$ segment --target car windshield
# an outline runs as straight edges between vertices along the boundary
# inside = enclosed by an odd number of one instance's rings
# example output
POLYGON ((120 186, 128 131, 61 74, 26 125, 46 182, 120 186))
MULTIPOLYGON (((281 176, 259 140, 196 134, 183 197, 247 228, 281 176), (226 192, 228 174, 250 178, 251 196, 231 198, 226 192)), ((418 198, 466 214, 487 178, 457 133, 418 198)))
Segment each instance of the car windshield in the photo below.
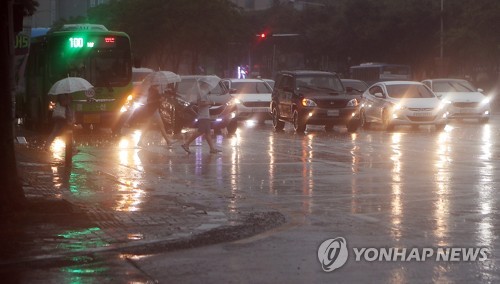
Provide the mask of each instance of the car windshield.
POLYGON ((242 94, 246 94, 250 93, 253 94, 266 93, 270 93, 273 91, 272 90, 266 83, 262 82, 232 82, 231 86, 232 88, 237 90, 237 93, 242 94))
POLYGON ((343 86, 339 78, 335 76, 329 75, 312 75, 310 76, 301 76, 296 78, 296 86, 299 88, 313 88, 320 89, 329 90, 337 92, 343 92, 344 90, 343 86))
POLYGON ((388 95, 393 98, 431 98, 435 96, 430 90, 423 85, 411 84, 398 84, 396 85, 387 85, 388 95))
POLYGON ((441 81, 437 82, 434 82, 432 86, 433 86, 433 91, 438 92, 473 92, 474 88, 469 82, 465 81, 441 81))

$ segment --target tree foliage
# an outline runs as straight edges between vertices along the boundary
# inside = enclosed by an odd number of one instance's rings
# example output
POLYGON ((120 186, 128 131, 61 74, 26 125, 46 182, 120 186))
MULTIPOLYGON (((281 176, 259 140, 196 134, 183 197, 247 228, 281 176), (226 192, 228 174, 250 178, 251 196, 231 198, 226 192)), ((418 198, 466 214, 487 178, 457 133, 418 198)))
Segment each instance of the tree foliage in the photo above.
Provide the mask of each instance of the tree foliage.
POLYGON ((250 56, 244 52, 235 53, 235 49, 247 50, 255 56, 255 61, 264 53, 271 54, 275 48, 280 52, 300 52, 305 60, 303 67, 345 72, 350 65, 370 61, 409 64, 418 72, 430 74, 434 73, 441 48, 444 52, 444 59, 449 63, 449 73, 460 74, 479 65, 492 70, 498 67, 500 36, 495 29, 500 17, 500 1, 494 0, 352 0, 316 1, 314 5, 304 5, 302 10, 298 10, 288 1, 275 1, 271 9, 243 13, 228 0, 114 0, 89 10, 88 21, 103 24, 113 29, 125 31, 131 36, 135 55, 157 65, 151 67, 168 68, 175 71, 183 60, 190 58, 192 72, 200 61, 212 58, 222 66, 229 56, 250 56), (256 42, 255 34, 261 32, 272 33, 295 33, 301 35, 294 39, 271 39, 268 43, 256 42), (441 18, 444 24, 443 45, 441 47, 441 18), (441 14, 441 1, 444 5, 444 10, 441 14), (326 59, 330 64, 323 64, 326 59))
POLYGON ((198 64, 198 60, 207 56, 221 57, 227 42, 231 41, 234 36, 240 33, 244 33, 241 28, 241 13, 229 0, 213 0, 209 1, 199 0, 124 0, 122 1, 113 1, 89 10, 89 21, 97 23, 102 23, 110 28, 127 32, 131 37, 134 51, 138 57, 142 57, 157 64, 157 68, 167 68, 176 71, 184 55, 189 54, 192 59, 192 70, 198 64))

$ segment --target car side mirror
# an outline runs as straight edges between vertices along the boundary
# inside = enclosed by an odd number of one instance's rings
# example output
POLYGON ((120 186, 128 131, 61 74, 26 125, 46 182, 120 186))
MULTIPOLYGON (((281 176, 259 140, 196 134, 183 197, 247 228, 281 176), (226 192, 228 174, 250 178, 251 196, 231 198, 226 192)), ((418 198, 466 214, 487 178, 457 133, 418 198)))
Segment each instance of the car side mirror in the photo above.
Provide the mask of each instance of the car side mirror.
POLYGON ((230 90, 229 88, 229 93, 232 94, 236 94, 237 93, 237 89, 231 88, 230 90))
POLYGON ((436 97, 440 99, 441 99, 443 95, 441 94, 436 94, 436 97))
POLYGON ((374 96, 378 98, 384 98, 384 97, 383 93, 377 92, 379 93, 375 93, 374 96))
POLYGON ((484 91, 482 88, 478 88, 477 91, 481 93, 485 92, 484 91))

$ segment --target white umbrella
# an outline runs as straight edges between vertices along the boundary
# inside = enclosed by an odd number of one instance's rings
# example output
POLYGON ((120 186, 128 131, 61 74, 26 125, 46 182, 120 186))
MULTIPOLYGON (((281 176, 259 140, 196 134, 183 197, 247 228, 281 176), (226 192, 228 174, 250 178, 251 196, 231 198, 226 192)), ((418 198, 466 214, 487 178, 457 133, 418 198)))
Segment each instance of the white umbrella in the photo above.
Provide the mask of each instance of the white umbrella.
POLYGON ((144 80, 150 84, 151 85, 158 85, 164 87, 169 84, 180 82, 181 80, 180 76, 170 71, 156 71, 146 76, 144 80))
POLYGON ((142 81, 138 87, 136 93, 138 98, 145 101, 149 93, 149 88, 152 86, 159 86, 159 90, 162 94, 166 90, 169 84, 173 84, 181 81, 180 76, 170 71, 156 71, 147 75, 142 81))
POLYGON ((215 75, 207 75, 209 76, 204 76, 199 78, 198 81, 200 81, 206 83, 210 86, 210 90, 211 90, 218 86, 218 85, 221 80, 222 79, 215 75))
POLYGON ((50 89, 48 93, 49 94, 51 95, 68 94, 80 91, 87 91, 93 88, 93 85, 86 80, 80 77, 67 77, 54 83, 52 87, 50 89))
POLYGON ((192 83, 192 85, 186 92, 186 99, 190 102, 194 103, 198 100, 198 95, 204 92, 209 93, 215 88, 216 88, 221 80, 221 78, 215 75, 205 75, 197 77, 192 83), (200 87, 200 82, 206 83, 209 87, 202 90, 200 87))

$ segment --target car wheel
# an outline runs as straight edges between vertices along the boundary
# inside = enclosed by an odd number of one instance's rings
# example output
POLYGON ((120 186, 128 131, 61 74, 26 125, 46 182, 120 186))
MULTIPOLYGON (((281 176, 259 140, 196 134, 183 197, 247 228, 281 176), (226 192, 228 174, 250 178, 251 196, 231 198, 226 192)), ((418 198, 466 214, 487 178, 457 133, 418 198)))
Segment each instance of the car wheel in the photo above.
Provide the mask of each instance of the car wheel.
POLYGON ((237 119, 235 118, 233 119, 232 119, 226 127, 228 134, 231 135, 235 134, 235 133, 237 129, 237 119))
POLYGON ((437 124, 436 123, 435 128, 437 131, 442 131, 446 126, 446 124, 437 124))
POLYGON ((306 129, 306 124, 303 118, 301 117, 300 116, 297 110, 294 110, 293 115, 293 123, 294 129, 297 133, 301 133, 305 131, 306 129))
POLYGON ((325 123, 324 129, 325 127, 325 131, 329 132, 333 130, 334 126, 334 124, 332 123, 327 123, 326 125, 325 123))
POLYGON ((369 129, 371 127, 371 123, 366 120, 366 115, 364 110, 363 108, 360 112, 360 127, 364 128, 365 129, 369 129))
POLYGON ((390 122, 390 119, 388 111, 384 111, 383 114, 383 126, 386 131, 392 131, 394 129, 394 125, 390 122))
POLYGON ((276 107, 274 107, 272 111, 272 118, 273 126, 275 131, 282 131, 284 128, 284 122, 280 120, 279 113, 276 107))

